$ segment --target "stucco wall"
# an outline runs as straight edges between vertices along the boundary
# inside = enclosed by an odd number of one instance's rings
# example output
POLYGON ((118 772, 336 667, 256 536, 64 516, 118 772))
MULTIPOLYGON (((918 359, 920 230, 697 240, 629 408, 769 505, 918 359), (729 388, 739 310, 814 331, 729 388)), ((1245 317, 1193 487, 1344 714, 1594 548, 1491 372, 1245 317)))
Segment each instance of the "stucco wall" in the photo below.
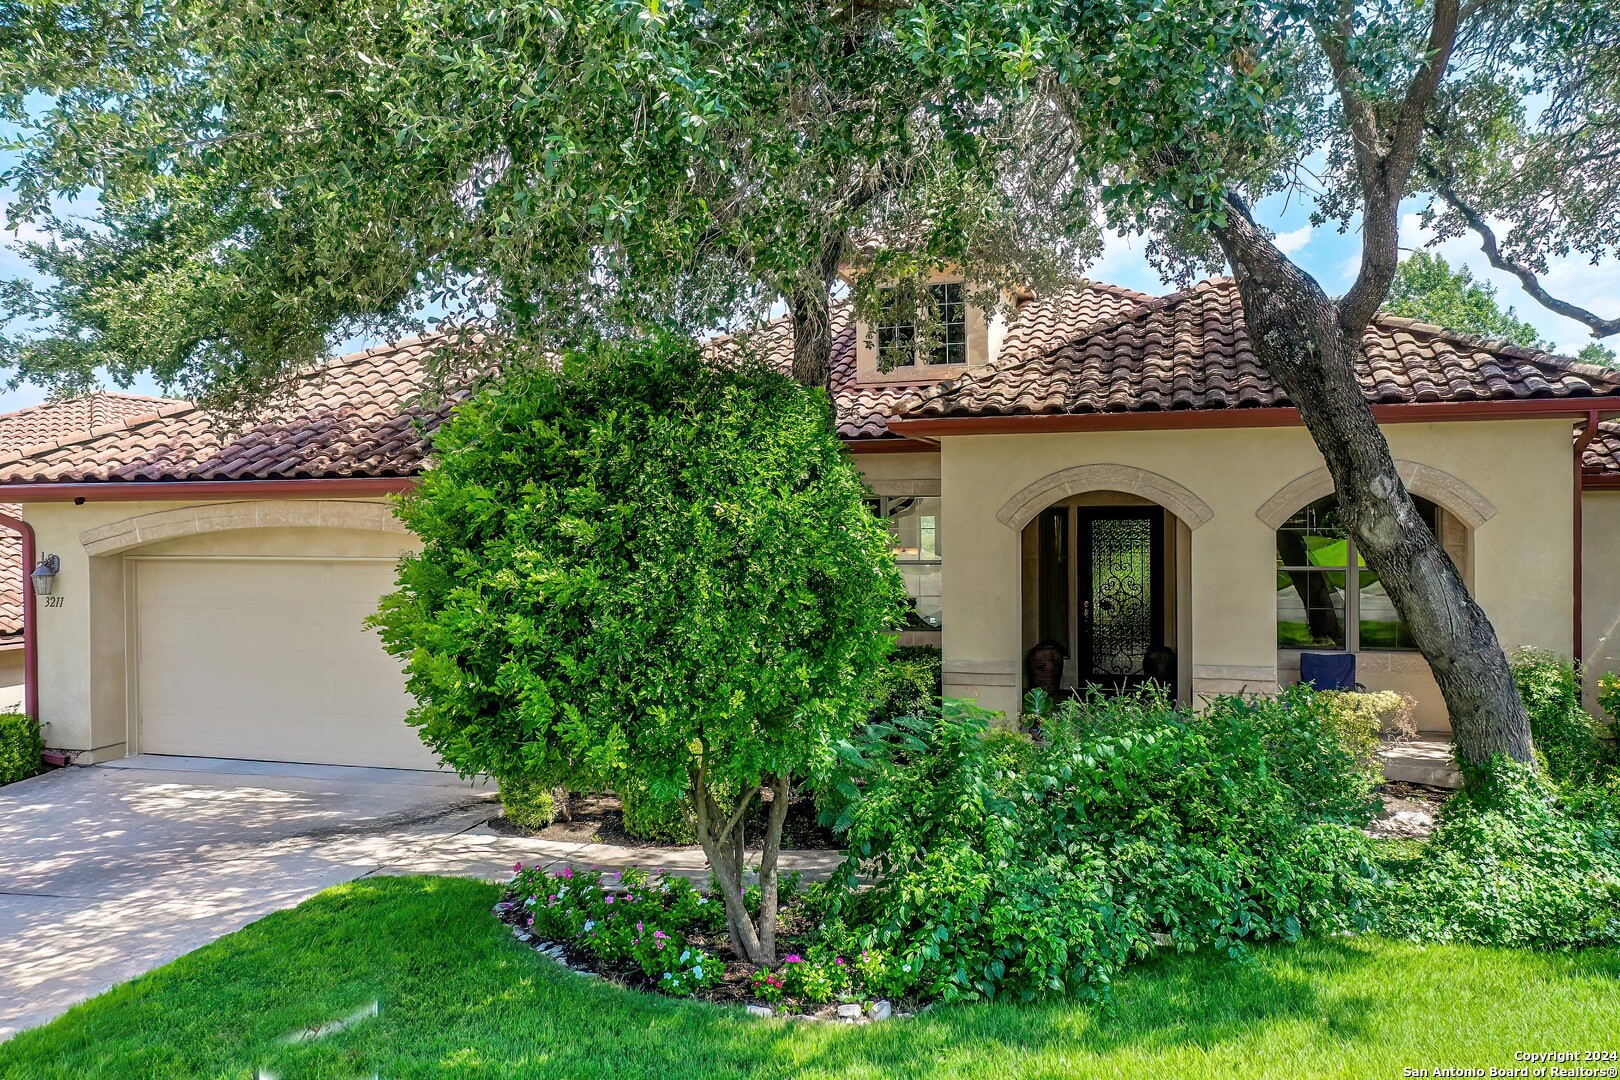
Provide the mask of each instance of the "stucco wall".
MULTIPOLYGON (((1102 462, 1164 478, 1208 510, 1207 521, 1186 520, 1177 579, 1191 584, 1178 604, 1180 661, 1195 693, 1274 689, 1290 658, 1276 651, 1274 536, 1257 512, 1290 484, 1320 468, 1322 461, 1302 429, 1263 429, 947 437, 940 452, 860 454, 856 462, 878 494, 941 494, 946 618, 942 636, 948 691, 1009 712, 1019 701, 1022 653, 1019 531, 997 518, 1013 495, 1051 473, 1102 462)), ((129 628, 125 608, 127 558, 196 555, 391 557, 414 546, 377 500, 301 501, 28 504, 22 513, 35 529, 40 552, 60 555, 59 606, 39 608, 40 708, 47 744, 92 761, 122 755, 127 734, 129 628)), ((1466 483, 1493 511, 1467 538, 1475 591, 1508 647, 1530 643, 1567 653, 1571 648, 1571 505, 1569 425, 1562 421, 1519 421, 1389 426, 1386 431, 1396 458, 1428 466, 1466 483)), ((1592 493, 1586 501, 1586 638, 1593 671, 1620 668, 1620 493, 1592 493)), ((1446 717, 1426 668, 1416 654, 1366 653, 1360 669, 1364 683, 1411 692, 1422 701, 1421 725, 1443 729, 1446 717)))
MULTIPOLYGON (((944 578, 946 616, 943 645, 948 692, 976 697, 989 708, 1011 711, 1018 705, 1021 666, 1019 533, 996 516, 1016 494, 1051 474, 1088 465, 1118 464, 1122 476, 1147 477, 1136 490, 1179 488, 1208 511, 1208 521, 1190 522, 1190 636, 1192 688, 1195 694, 1275 690, 1281 662, 1276 641, 1274 529, 1257 515, 1270 499, 1324 465, 1303 428, 954 436, 941 438, 942 527, 950 542, 944 578)), ((1566 421, 1522 421, 1390 425, 1385 429, 1395 458, 1431 468, 1429 497, 1467 518, 1491 512, 1469 537, 1475 591, 1507 647, 1532 643, 1567 653, 1572 647, 1570 425, 1566 421), (1470 487, 1475 504, 1441 493, 1451 476, 1470 487)), ((1448 726, 1431 677, 1416 653, 1366 654, 1361 679, 1370 687, 1398 689, 1420 698, 1419 725, 1437 730, 1448 726)), ((1316 496, 1298 484, 1294 510, 1316 496)))
POLYGON ((55 590, 60 606, 38 607, 36 632, 39 640, 40 714, 48 747, 73 751, 81 764, 124 755, 128 733, 130 621, 126 609, 127 557, 202 555, 389 557, 414 546, 414 539, 394 525, 385 503, 377 500, 273 500, 269 501, 52 503, 24 504, 22 517, 34 527, 39 552, 59 554, 62 563, 55 590))
POLYGON ((1595 692, 1598 678, 1605 672, 1620 672, 1620 491, 1587 492, 1583 501, 1583 632, 1587 663, 1586 671, 1587 705, 1596 710, 1595 692))
POLYGON ((25 661, 24 650, 20 644, 13 647, 0 650, 0 711, 22 711, 25 693, 25 661))

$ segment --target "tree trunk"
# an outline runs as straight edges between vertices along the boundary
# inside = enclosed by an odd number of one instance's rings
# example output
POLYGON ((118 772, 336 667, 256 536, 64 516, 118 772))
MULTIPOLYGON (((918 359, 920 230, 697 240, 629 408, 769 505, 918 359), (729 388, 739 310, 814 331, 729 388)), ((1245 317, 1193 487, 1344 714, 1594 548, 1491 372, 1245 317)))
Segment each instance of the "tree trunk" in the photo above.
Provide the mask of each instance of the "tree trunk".
POLYGON ((746 851, 744 813, 760 785, 749 787, 728 820, 708 789, 703 768, 692 769, 691 803, 695 812, 697 838, 715 875, 725 909, 730 946, 735 956, 754 964, 774 965, 779 883, 777 864, 786 812, 789 783, 786 774, 773 778, 773 804, 767 816, 767 826, 759 876, 761 903, 758 924, 748 914, 745 899, 746 851))
POLYGON ((1480 766, 1499 753, 1528 764, 1533 759, 1528 717, 1493 626, 1467 590, 1457 570, 1423 520, 1397 472, 1389 447, 1354 374, 1361 347, 1361 329, 1350 335, 1338 307, 1311 277, 1283 256, 1243 213, 1234 213, 1214 232, 1233 268, 1254 353, 1298 409, 1333 477, 1341 511, 1370 569, 1374 570, 1430 667, 1449 710, 1459 757, 1465 766, 1480 766))
POLYGON ((828 388, 833 340, 830 292, 837 273, 843 250, 843 239, 841 235, 826 242, 816 265, 807 269, 789 291, 787 299, 794 329, 793 378, 803 385, 812 388, 828 388))
POLYGON ((782 833, 789 802, 790 786, 788 774, 774 776, 771 790, 773 799, 768 815, 760 868, 761 902, 759 935, 763 952, 774 963, 776 954, 775 943, 779 894, 777 865, 782 833))

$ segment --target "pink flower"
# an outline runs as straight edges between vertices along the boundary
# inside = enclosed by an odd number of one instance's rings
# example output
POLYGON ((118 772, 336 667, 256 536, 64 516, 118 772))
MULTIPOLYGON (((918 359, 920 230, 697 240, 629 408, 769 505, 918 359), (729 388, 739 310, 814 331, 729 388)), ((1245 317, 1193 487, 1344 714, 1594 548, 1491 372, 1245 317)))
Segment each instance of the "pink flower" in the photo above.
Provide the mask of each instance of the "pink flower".
MULTIPOLYGON (((654 934, 654 939, 663 939, 668 936, 661 931, 655 929, 654 934)), ((640 925, 638 922, 638 929, 640 929, 640 925)))
POLYGON ((636 924, 636 929, 638 933, 642 932, 644 928, 642 922, 638 921, 636 924))
POLYGON ((783 963, 795 963, 802 962, 803 958, 797 954, 789 954, 783 959, 783 963))
POLYGON ((844 966, 845 962, 844 958, 840 957, 835 957, 835 965, 844 966))
POLYGON ((566 880, 571 880, 573 873, 571 866, 565 865, 561 870, 557 872, 556 876, 566 880))
POLYGON ((513 872, 521 872, 523 869, 521 862, 518 862, 513 864, 513 872))
POLYGON ((610 894, 605 897, 605 903, 610 904, 614 903, 614 896, 610 894))

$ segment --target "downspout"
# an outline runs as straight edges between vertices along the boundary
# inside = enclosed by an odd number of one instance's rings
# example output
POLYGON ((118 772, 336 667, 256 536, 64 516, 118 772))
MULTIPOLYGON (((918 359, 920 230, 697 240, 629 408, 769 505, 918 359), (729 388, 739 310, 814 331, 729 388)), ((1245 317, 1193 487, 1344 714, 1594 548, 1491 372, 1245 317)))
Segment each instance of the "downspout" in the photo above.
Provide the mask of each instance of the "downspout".
POLYGON ((36 540, 34 530, 30 524, 18 518, 0 514, 0 527, 8 528, 20 534, 22 550, 21 586, 22 590, 25 675, 25 712, 38 724, 40 720, 38 708, 38 643, 36 631, 36 598, 32 587, 31 574, 36 554, 36 540))
POLYGON ((1583 564, 1583 502, 1584 482, 1583 467, 1584 453, 1599 432, 1599 413, 1593 409, 1587 413, 1584 426, 1576 436, 1574 447, 1573 566, 1573 657, 1578 666, 1584 659, 1583 564))

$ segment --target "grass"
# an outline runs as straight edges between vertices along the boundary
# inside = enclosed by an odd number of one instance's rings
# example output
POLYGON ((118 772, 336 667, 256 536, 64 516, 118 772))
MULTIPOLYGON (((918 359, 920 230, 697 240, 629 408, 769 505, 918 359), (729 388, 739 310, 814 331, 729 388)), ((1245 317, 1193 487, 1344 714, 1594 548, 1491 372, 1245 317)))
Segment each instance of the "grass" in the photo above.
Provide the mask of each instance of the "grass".
POLYGON ((83 1004, 51 1024, 0 1043, 0 1077, 252 1077, 256 1068, 287 1079, 364 1077, 734 1077, 1399 1076, 1403 1067, 1512 1065, 1515 1050, 1620 1049, 1620 953, 1560 955, 1465 947, 1421 947, 1365 938, 1261 949, 1245 964, 1207 956, 1162 958, 1120 980, 1112 1010, 1067 1003, 940 1008, 922 1017, 859 1028, 748 1019, 739 1010, 650 997, 570 975, 520 946, 488 914, 495 887, 452 878, 383 878, 336 887, 83 1004), (347 1015, 376 998, 381 1015, 309 1043, 287 1045, 281 1035, 347 1015))

